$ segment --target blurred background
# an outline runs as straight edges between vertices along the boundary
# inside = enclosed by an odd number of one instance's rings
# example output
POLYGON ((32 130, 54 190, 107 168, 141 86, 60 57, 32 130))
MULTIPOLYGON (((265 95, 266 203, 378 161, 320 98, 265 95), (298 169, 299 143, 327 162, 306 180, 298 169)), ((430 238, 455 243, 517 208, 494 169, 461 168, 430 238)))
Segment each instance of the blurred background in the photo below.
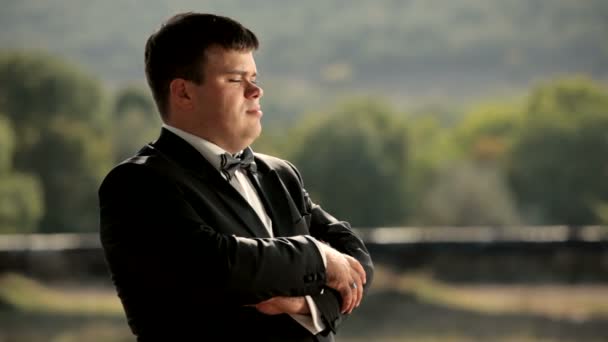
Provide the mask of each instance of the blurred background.
POLYGON ((253 149, 289 159, 300 169, 312 198, 335 216, 350 221, 367 242, 377 266, 377 276, 363 307, 343 324, 339 341, 608 341, 608 2, 601 0, 336 0, 180 1, 2 0, 0 15, 0 341, 133 341, 110 281, 97 238, 97 187, 109 169, 158 135, 160 120, 144 80, 143 55, 145 40, 170 16, 181 11, 202 11, 231 16, 255 31, 262 46, 255 56, 263 89, 264 131, 253 149))

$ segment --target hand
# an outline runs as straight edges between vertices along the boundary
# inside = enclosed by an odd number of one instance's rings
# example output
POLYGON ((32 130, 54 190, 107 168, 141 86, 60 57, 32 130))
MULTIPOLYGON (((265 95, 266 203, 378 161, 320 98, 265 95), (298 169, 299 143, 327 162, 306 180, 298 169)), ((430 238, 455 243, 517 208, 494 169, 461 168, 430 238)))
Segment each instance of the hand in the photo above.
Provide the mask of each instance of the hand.
POLYGON ((332 288, 337 290, 340 294, 342 298, 342 305, 341 312, 344 314, 350 314, 354 308, 358 307, 363 297, 363 286, 366 282, 366 274, 363 268, 359 262, 351 256, 341 253, 327 245, 323 245, 322 249, 325 254, 327 262, 326 272, 327 278, 327 285, 332 288))
POLYGON ((269 315, 286 314, 309 314, 310 312, 308 305, 304 297, 274 297, 267 300, 254 305, 259 312, 269 315))

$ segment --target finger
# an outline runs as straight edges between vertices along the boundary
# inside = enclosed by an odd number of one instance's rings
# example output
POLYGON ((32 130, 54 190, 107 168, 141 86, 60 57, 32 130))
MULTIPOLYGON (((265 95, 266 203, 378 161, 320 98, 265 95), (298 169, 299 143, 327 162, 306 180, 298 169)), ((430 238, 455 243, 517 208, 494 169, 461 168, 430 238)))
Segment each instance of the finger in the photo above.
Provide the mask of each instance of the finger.
POLYGON ((350 267, 359 274, 364 277, 365 277, 365 271, 361 265, 358 260, 349 255, 345 254, 344 255, 345 257, 348 262, 350 267))
POLYGON ((366 284, 366 274, 364 269, 358 260, 348 255, 347 256, 347 260, 349 261, 349 265, 360 275, 363 284, 366 284))
POLYGON ((351 292, 353 297, 353 301, 351 306, 349 309, 349 314, 357 307, 360 301, 360 292, 359 290, 361 286, 360 285, 360 281, 354 280, 352 281, 351 282, 351 292))
POLYGON ((360 303, 362 299, 363 293, 362 289, 363 287, 361 279, 357 279, 353 280, 354 287, 352 292, 353 292, 354 301, 353 302, 353 307, 351 308, 351 312, 360 305, 360 303))
POLYGON ((350 285, 352 287, 354 300, 353 306, 352 310, 353 309, 359 306, 363 296, 363 288, 364 280, 361 274, 357 272, 352 268, 351 269, 350 277, 352 278, 350 285))
POLYGON ((342 311, 340 311, 344 314, 349 313, 351 309, 354 300, 353 296, 353 292, 351 290, 350 285, 346 284, 342 288, 341 294, 343 300, 342 311))
POLYGON ((364 294, 364 286, 366 282, 365 279, 365 273, 363 273, 363 276, 358 279, 358 284, 357 282, 358 288, 357 286, 358 296, 358 300, 356 306, 357 307, 359 306, 363 298, 364 294))
POLYGON ((354 278, 350 278, 352 279, 349 283, 349 290, 352 297, 352 300, 346 313, 350 314, 353 311, 357 304, 358 300, 358 296, 357 287, 358 287, 357 282, 354 278))
POLYGON ((350 314, 352 311, 353 310, 356 298, 355 297, 355 291, 354 291, 351 289, 350 291, 352 300, 349 305, 349 306, 345 312, 345 314, 350 314))
POLYGON ((353 311, 356 305, 357 301, 357 293, 356 289, 353 288, 351 284, 350 290, 351 290, 352 301, 348 311, 349 315, 353 311))
POLYGON ((346 311, 348 313, 352 312, 353 307, 356 300, 355 295, 355 293, 349 285, 348 287, 348 291, 350 300, 348 304, 348 307, 346 311))
POLYGON ((356 303, 355 308, 359 306, 362 300, 363 296, 363 282, 364 281, 360 280, 359 281, 357 284, 357 299, 356 303))
POLYGON ((349 297, 348 299, 348 294, 345 289, 341 288, 339 291, 342 299, 341 313, 345 313, 348 307, 348 303, 349 297))

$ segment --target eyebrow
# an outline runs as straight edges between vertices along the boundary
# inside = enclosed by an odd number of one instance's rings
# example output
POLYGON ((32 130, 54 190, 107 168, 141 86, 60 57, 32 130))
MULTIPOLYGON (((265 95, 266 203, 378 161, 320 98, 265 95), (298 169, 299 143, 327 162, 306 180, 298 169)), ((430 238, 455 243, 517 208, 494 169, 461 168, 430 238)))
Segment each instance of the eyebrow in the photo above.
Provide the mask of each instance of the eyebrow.
MULTIPOLYGON (((247 76, 249 73, 247 71, 235 69, 230 69, 232 70, 226 70, 222 73, 227 74, 233 74, 243 76, 247 76)), ((255 77, 257 76, 257 72, 252 72, 254 73, 250 75, 253 77, 255 77)))

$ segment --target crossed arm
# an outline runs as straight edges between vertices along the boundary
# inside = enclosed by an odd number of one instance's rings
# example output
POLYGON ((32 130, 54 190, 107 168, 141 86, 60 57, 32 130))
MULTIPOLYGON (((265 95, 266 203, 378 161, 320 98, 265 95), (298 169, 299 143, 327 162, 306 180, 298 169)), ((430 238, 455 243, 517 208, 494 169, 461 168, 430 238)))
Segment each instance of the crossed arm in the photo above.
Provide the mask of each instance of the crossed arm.
MULTIPOLYGON (((142 307, 131 307, 129 311, 136 315, 148 316, 146 296, 155 292, 156 299, 161 291, 154 292, 153 286, 173 286, 168 276, 176 269, 166 269, 167 276, 159 282, 159 266, 181 264, 179 270, 192 270, 205 268, 207 272, 215 275, 214 282, 195 274, 188 274, 192 286, 199 284, 204 293, 216 293, 216 298, 225 298, 233 305, 258 303, 257 310, 270 314, 286 312, 306 313, 305 295, 311 295, 330 329, 334 331, 342 315, 350 312, 360 303, 365 288, 369 287, 372 271, 371 260, 361 241, 352 232, 346 223, 338 221, 313 204, 303 192, 302 198, 310 216, 310 235, 330 245, 322 244, 321 252, 325 254, 328 265, 324 267, 315 245, 308 236, 266 238, 244 238, 220 233, 205 223, 184 197, 183 191, 167 180, 165 174, 137 165, 128 165, 109 175, 100 190, 101 220, 101 237, 108 262, 121 296, 128 299, 123 303, 141 303, 142 307), (309 273, 325 271, 324 278, 303 285, 302 280, 309 273), (282 281, 278 284, 274 278, 278 269, 282 270, 282 281), (159 248, 171 252, 159 254, 159 248), (137 291, 145 286, 151 291, 137 291)), ((169 306, 171 302, 168 297, 166 302, 169 306)))
MULTIPOLYGON (((355 308, 359 306, 363 296, 364 286, 367 283, 365 271, 359 262, 349 255, 341 253, 328 246, 321 248, 327 259, 327 266, 326 270, 327 278, 327 286, 338 291, 341 297, 342 304, 341 309, 341 314, 350 314, 355 308)), ((287 314, 310 314, 310 310, 304 297, 289 297, 282 296, 271 298, 254 305, 260 312, 271 315, 286 313, 287 314)))
MULTIPOLYGON (((326 285, 328 291, 313 297, 330 329, 334 331, 344 315, 350 314, 354 308, 358 307, 373 278, 373 266, 369 253, 361 240, 355 235, 347 222, 339 221, 313 202, 304 188, 302 177, 294 166, 286 161, 280 161, 275 167, 297 207, 301 208, 302 214, 309 217, 311 235, 324 243, 321 247, 321 252, 325 254, 327 262, 326 273, 326 285)), ((275 297, 256 305, 259 311, 268 314, 286 313, 291 314, 309 314, 309 309, 304 297, 275 297)))

